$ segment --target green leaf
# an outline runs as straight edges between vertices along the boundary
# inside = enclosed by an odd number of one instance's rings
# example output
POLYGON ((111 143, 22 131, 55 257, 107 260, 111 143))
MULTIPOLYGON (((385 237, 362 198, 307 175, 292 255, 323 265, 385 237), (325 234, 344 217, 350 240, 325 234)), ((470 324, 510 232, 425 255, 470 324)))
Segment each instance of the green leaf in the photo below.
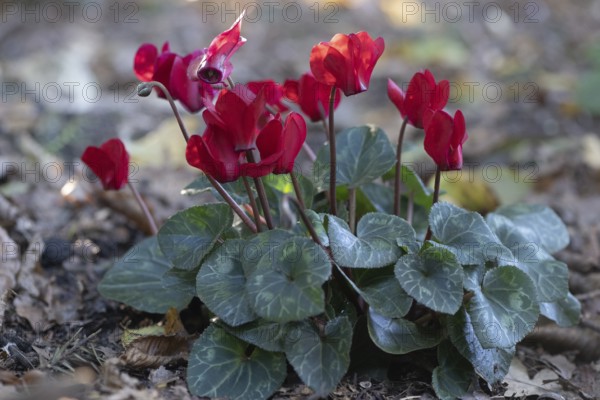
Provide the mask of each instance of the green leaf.
POLYGON ((329 277, 331 273, 331 264, 328 256, 322 248, 309 239, 294 237, 273 249, 272 253, 268 253, 262 256, 258 262, 254 271, 248 277, 246 288, 253 308, 257 315, 268 320, 279 322, 295 321, 322 313, 325 307, 323 290, 321 286, 329 277))
POLYGON ((250 322, 239 326, 233 327, 225 325, 222 326, 227 332, 239 338, 264 350, 276 352, 283 352, 285 349, 285 341, 289 331, 287 323, 280 323, 269 321, 260 318, 250 322))
POLYGON ((555 253, 563 249, 568 245, 570 240, 568 231, 565 225, 557 214, 550 208, 540 205, 517 204, 500 208, 494 212, 510 219, 521 233, 525 237, 531 241, 540 245, 549 253, 555 253))
POLYGON ((462 268, 453 253, 444 248, 431 243, 430 247, 418 254, 406 254, 399 259, 395 266, 395 275, 403 289, 418 302, 435 311, 448 314, 453 314, 461 307, 463 296, 463 281, 464 277, 462 268))
MULTIPOLYGON (((324 224, 324 219, 326 214, 321 213, 317 213, 314 211, 306 208, 305 213, 313 227, 322 244, 327 247, 329 246, 329 238, 325 229, 324 224)), ((302 225, 305 229, 305 231, 308 235, 308 231, 302 222, 302 225)))
POLYGON ((405 188, 405 192, 412 192, 414 197, 413 196, 414 203, 426 208, 428 211, 431 207, 433 202, 433 191, 424 184, 422 180, 412 167, 404 163, 401 167, 401 180, 405 188))
POLYGON ((570 293, 569 293, 566 298, 553 302, 544 302, 540 303, 540 311, 542 315, 554 321, 560 326, 565 327, 574 326, 579 322, 581 311, 581 305, 578 299, 570 293))
POLYGON ((533 282, 523 271, 513 266, 503 266, 492 269, 485 274, 481 288, 474 291, 474 295, 467 305, 467 310, 471 318, 474 330, 483 348, 499 347, 504 348, 511 348, 533 330, 539 315, 539 307, 533 282))
POLYGON ((169 259, 175 268, 190 270, 197 268, 202 260, 210 251, 221 234, 233 224, 233 214, 228 205, 223 203, 216 203, 192 207, 177 213, 167 220, 160 229, 157 237, 161 250, 167 259, 169 259))
POLYGON ((408 312, 412 304, 413 300, 402 288, 395 278, 393 266, 377 269, 356 269, 352 271, 354 281, 348 280, 353 287, 369 305, 371 308, 384 317, 393 318, 399 318, 405 316, 408 312))
POLYGON ((448 203, 438 202, 432 207, 429 219, 432 232, 435 237, 452 251, 462 265, 475 265, 484 264, 488 261, 496 262, 502 260, 514 263, 514 258, 510 250, 505 247, 479 214, 474 212, 469 212, 448 203))
MULTIPOLYGON (((181 191, 181 195, 195 195, 208 192, 212 193, 214 197, 220 200, 224 200, 212 185, 204 174, 202 174, 181 191)), ((223 188, 227 191, 236 202, 242 204, 246 204, 250 202, 242 180, 239 179, 233 182, 222 183, 223 188)))
POLYGON ((370 201, 374 208, 374 211, 379 212, 390 214, 393 213, 393 189, 389 186, 388 186, 373 182, 367 183, 361 186, 360 190, 366 197, 370 201))
MULTIPOLYGON (((379 177, 389 170, 395 162, 395 152, 386 134, 379 128, 371 126, 360 126, 346 129, 336 135, 337 177, 337 184, 356 188, 379 177)), ((317 182, 321 182, 320 189, 324 188, 328 185, 330 162, 329 145, 324 145, 319 152, 314 166, 317 178, 317 182)))
POLYGON ((382 213, 368 213, 358 223, 356 230, 356 236, 351 233, 347 224, 338 218, 328 215, 328 232, 331 251, 334 259, 340 266, 354 268, 380 268, 395 263, 403 253, 401 246, 411 247, 416 242, 414 230, 406 221, 396 216, 382 213))
POLYGON ((368 315, 368 328, 369 334, 374 343, 380 348, 385 351, 392 354, 406 354, 418 350, 434 347, 442 341, 444 335, 441 329, 421 327, 410 321, 400 318, 388 318, 381 315, 369 308, 368 315))
POLYGON ((463 307, 455 315, 446 319, 450 339, 461 355, 469 361, 473 366, 476 372, 491 385, 495 385, 501 383, 508 371, 513 357, 515 353, 515 347, 505 348, 483 348, 474 331, 470 316, 463 307))
POLYGON ((263 232, 256 235, 246 242, 246 243, 243 247, 242 266, 246 276, 248 276, 255 271, 261 258, 267 254, 273 257, 274 249, 294 236, 291 232, 279 229, 274 229, 263 232))
POLYGON ((229 334, 224 330, 213 325, 208 327, 194 344, 190 353, 187 374, 187 381, 191 393, 197 396, 228 398, 242 400, 266 399, 280 387, 286 376, 286 365, 283 353, 268 352, 255 347, 250 355, 246 354, 249 345, 229 334))
MULTIPOLYGON (((525 236, 526 230, 520 229, 508 218, 498 214, 490 214, 487 218, 490 226, 501 240, 511 251, 514 255, 514 260, 507 264, 516 266, 525 272, 534 281, 539 302, 551 302, 565 298, 568 293, 568 268, 566 264, 555 259, 529 237, 525 236)), ((534 238, 538 237, 530 231, 529 232, 534 238)), ((506 265, 506 260, 502 264, 506 265)))
POLYGON ((452 400, 463 397, 468 391, 470 385, 474 377, 473 369, 469 363, 457 350, 449 341, 445 341, 438 346, 437 354, 439 366, 434 369, 432 376, 432 385, 438 397, 442 400, 452 400))
POLYGON ((163 277, 171 268, 171 264, 163 255, 158 245, 156 237, 150 237, 139 243, 127 252, 123 258, 116 262, 114 266, 106 273, 98 287, 99 292, 106 298, 124 303, 141 311, 153 313, 166 313, 171 306, 180 309, 185 308, 191 299, 188 292, 184 291, 180 292, 163 287, 163 277))
POLYGON ((318 396, 325 396, 334 389, 346 372, 350 363, 350 350, 352 342, 352 326, 347 317, 339 317, 328 322, 325 326, 322 334, 308 322, 301 323, 289 332, 286 342, 286 357, 304 383, 313 388, 318 396))
POLYGON ((216 251, 210 254, 204 262, 197 276, 196 290, 199 297, 209 309, 229 325, 236 326, 253 320, 257 317, 250 305, 250 301, 246 289, 246 277, 242 266, 246 241, 239 239, 225 241, 216 251))
POLYGON ((182 298, 182 302, 186 297, 188 300, 188 304, 196 294, 196 276, 199 270, 193 270, 189 271, 172 268, 162 275, 162 285, 165 291, 177 292, 182 298))

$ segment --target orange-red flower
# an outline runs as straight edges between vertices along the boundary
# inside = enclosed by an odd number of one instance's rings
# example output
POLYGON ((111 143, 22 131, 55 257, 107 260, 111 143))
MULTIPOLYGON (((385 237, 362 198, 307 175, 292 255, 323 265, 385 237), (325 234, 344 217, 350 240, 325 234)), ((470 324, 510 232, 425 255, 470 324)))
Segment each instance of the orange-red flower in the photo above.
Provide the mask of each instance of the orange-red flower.
POLYGON ((81 157, 82 161, 93 171, 100 180, 105 190, 120 190, 128 181, 129 157, 124 145, 120 139, 115 138, 107 141, 99 147, 90 146, 86 148, 81 157))
POLYGON ((384 50, 384 40, 380 37, 374 40, 365 32, 359 32, 355 34, 337 34, 328 42, 321 42, 313 47, 310 56, 310 65, 312 73, 319 82, 330 86, 334 85, 342 90, 346 96, 356 94, 367 90, 369 85, 371 75, 375 65, 384 50))

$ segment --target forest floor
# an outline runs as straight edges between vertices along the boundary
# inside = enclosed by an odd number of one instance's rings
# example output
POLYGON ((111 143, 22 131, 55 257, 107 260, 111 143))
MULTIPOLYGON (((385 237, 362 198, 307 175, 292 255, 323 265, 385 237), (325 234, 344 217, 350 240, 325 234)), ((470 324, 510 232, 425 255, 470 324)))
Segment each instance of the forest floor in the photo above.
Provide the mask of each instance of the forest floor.
MULTIPOLYGON (((202 200, 179 193, 198 173, 185 164, 184 147, 166 103, 158 98, 136 98, 132 59, 140 43, 170 41, 173 50, 183 53, 202 47, 233 22, 234 16, 210 12, 206 5, 221 3, 152 0, 144 3, 96 1, 102 16, 96 20, 88 3, 78 4, 71 19, 64 4, 57 2, 62 13, 58 24, 52 10, 34 2, 14 2, 0 11, 0 75, 2 79, 2 102, 0 109, 0 239, 2 243, 0 277, 0 399, 193 399, 185 383, 185 357, 160 366, 136 368, 123 359, 122 332, 162 322, 165 316, 142 313, 101 297, 96 288, 106 270, 149 231, 129 192, 104 192, 84 174, 79 158, 84 148, 118 135, 126 142, 136 168, 132 177, 159 222, 202 200)), ((581 323, 571 329, 542 324, 520 345, 503 387, 493 394, 475 390, 471 398, 600 399, 600 96, 599 2, 587 0, 574 5, 556 0, 525 2, 504 6, 491 2, 476 3, 472 22, 465 7, 458 22, 439 6, 438 16, 407 8, 408 1, 348 1, 292 2, 303 11, 295 23, 277 7, 270 23, 265 3, 262 16, 242 28, 248 42, 235 57, 235 80, 296 78, 307 69, 310 46, 339 32, 367 30, 386 39, 386 53, 375 70, 369 92, 343 100, 336 117, 340 128, 366 123, 377 123, 394 139, 401 120, 384 93, 388 76, 405 84, 416 70, 430 68, 453 83, 450 108, 460 107, 467 117, 469 140, 465 145, 465 173, 458 183, 446 185, 446 199, 485 214, 500 205, 521 201, 551 206, 568 225, 571 245, 555 257, 570 265, 570 289, 582 303, 581 323), (503 14, 494 22, 480 10, 491 3, 503 14)), ((424 357, 398 357, 392 377, 347 375, 330 399, 435 399, 431 386, 431 366, 424 357)), ((272 399, 311 398, 311 391, 292 374, 272 399)), ((179 314, 184 325, 193 331, 195 302, 179 314)), ((410 163, 427 159, 418 145, 406 155, 410 163)), ((322 136, 320 125, 310 126, 310 143, 317 146, 322 136)), ((198 115, 185 118, 192 131, 201 129, 198 115)), ((419 133, 409 132, 409 139, 419 144, 419 133)))

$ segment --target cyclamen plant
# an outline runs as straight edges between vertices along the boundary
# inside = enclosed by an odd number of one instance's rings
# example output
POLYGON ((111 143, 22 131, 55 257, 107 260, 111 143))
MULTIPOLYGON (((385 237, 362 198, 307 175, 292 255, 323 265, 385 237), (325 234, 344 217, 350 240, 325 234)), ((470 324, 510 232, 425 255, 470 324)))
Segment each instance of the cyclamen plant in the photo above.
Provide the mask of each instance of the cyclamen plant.
MULTIPOLYGON (((182 310, 196 295, 210 314, 210 323, 191 348, 187 373, 189 389, 195 395, 254 400, 268 397, 284 383, 288 362, 303 381, 322 397, 333 390, 350 368, 369 357, 387 366, 391 356, 429 349, 437 354, 438 366, 433 370, 432 385, 440 399, 457 398, 478 385, 495 391, 508 370, 517 343, 533 330, 540 314, 564 327, 578 322, 580 304, 567 288, 567 266, 551 256, 570 242, 565 226, 551 209, 535 205, 506 206, 485 217, 438 200, 441 172, 462 169, 462 147, 467 137, 465 119, 459 110, 452 117, 445 109, 449 93, 448 81, 437 82, 429 70, 414 74, 405 93, 390 80, 387 93, 403 119, 395 151, 386 134, 375 126, 359 126, 335 133, 334 112, 342 97, 366 92, 373 69, 384 50, 383 38, 372 39, 367 33, 339 34, 314 46, 310 54, 310 71, 281 85, 272 80, 233 85, 231 57, 246 41, 240 35, 243 14, 230 29, 216 37, 208 48, 181 57, 164 45, 161 53, 151 44, 142 45, 135 56, 134 71, 143 82, 139 94, 147 97, 154 88, 171 103, 186 142, 186 161, 203 173, 184 190, 188 195, 210 190, 224 202, 204 204, 180 211, 164 222, 157 234, 139 243, 106 273, 98 289, 104 296, 146 312, 164 313, 172 307, 182 310), (424 147, 437 166, 435 190, 429 190, 413 170, 401 163, 403 135, 407 124, 424 130, 424 147), (307 127, 303 115, 288 110, 295 103, 310 121, 322 121, 329 140, 316 155, 313 180, 294 169, 295 158, 305 145, 307 127), (188 135, 173 101, 179 101, 189 112, 201 112, 206 128, 202 134, 188 135), (383 351, 379 353, 360 351, 371 342, 383 351)), ((105 188, 117 190, 126 184, 127 153, 119 139, 112 139, 99 148, 89 147, 82 158, 100 178, 105 188)))

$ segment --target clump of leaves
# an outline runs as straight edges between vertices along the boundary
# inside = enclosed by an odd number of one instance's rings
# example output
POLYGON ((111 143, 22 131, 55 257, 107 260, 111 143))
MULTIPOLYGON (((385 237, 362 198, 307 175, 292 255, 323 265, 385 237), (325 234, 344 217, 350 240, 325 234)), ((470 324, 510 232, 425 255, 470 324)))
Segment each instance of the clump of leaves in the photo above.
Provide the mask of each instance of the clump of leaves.
MULTIPOLYGON (((372 39, 364 32, 336 36, 315 46, 310 57, 311 71, 298 81, 288 80, 284 86, 268 81, 232 85, 230 56, 245 42, 239 37, 241 18, 208 47, 181 58, 164 46, 161 55, 153 45, 143 45, 136 56, 136 74, 147 83, 140 88, 140 95, 149 95, 152 87, 158 87, 169 101, 182 100, 186 106, 204 104, 205 134, 190 137, 181 125, 187 144, 187 161, 204 173, 184 190, 187 195, 211 190, 222 202, 199 205, 176 213, 161 226, 157 234, 136 245, 105 276, 98 289, 105 296, 146 312, 165 313, 172 307, 183 309, 196 295, 211 313, 210 323, 191 347, 187 375, 189 388, 195 395, 245 399, 269 398, 284 382, 288 363, 317 395, 325 396, 334 389, 349 369, 354 341, 369 340, 388 355, 407 354, 424 349, 436 349, 438 362, 432 376, 432 385, 439 398, 452 399, 466 394, 479 376, 491 387, 500 383, 507 372, 517 343, 532 331, 540 314, 565 327, 578 321, 580 305, 567 289, 567 266, 551 256, 570 242, 565 226, 553 211, 540 205, 517 205, 500 208, 486 217, 437 200, 442 171, 462 169, 462 146, 467 138, 465 120, 460 110, 453 117, 443 109, 448 101, 448 81, 437 82, 429 71, 417 73, 409 83, 406 94, 390 80, 387 93, 404 119, 396 149, 382 130, 373 126, 352 127, 336 134, 333 115, 342 91, 347 97, 367 90, 371 73, 384 47, 383 38, 372 39), (312 175, 298 173, 292 167, 306 135, 306 125, 300 114, 291 112, 283 122, 281 114, 289 111, 283 99, 299 103, 312 121, 327 119, 328 142, 316 155, 312 175), (415 171, 401 163, 402 143, 407 123, 425 130, 424 148, 437 165, 435 190, 428 190, 415 171), (357 327, 367 325, 368 338, 353 337, 357 327), (225 86, 212 100, 215 85, 225 86)), ((111 163, 101 162, 102 154, 97 152, 96 169, 109 179, 111 163)))

